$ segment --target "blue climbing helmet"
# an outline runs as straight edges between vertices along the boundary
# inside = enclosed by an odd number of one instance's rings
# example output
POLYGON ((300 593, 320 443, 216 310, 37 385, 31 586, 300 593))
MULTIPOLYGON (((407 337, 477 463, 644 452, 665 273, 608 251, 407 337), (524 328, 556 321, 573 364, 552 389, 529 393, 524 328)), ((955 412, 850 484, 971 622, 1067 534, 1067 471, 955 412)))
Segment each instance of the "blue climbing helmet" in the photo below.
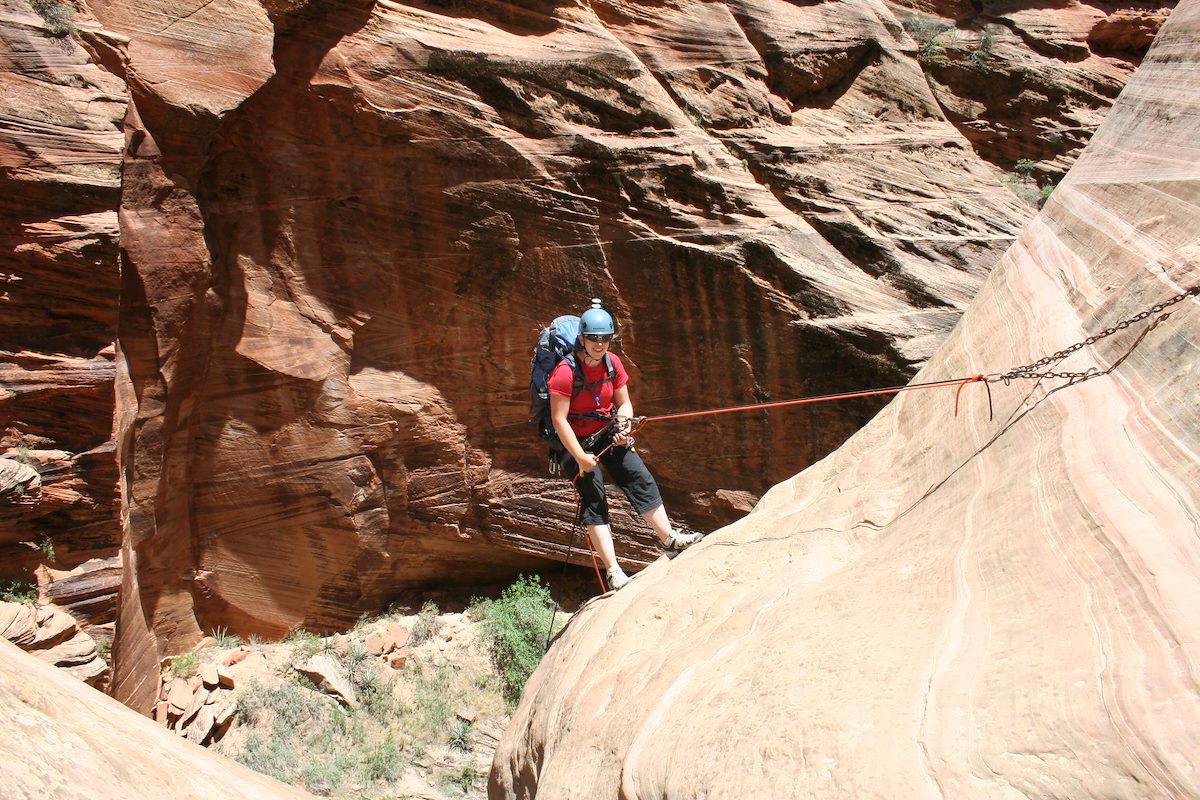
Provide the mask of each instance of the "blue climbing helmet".
POLYGON ((593 299, 591 306, 588 310, 584 311, 580 318, 580 335, 599 334, 613 335, 615 331, 613 320, 611 316, 602 306, 600 299, 593 299))

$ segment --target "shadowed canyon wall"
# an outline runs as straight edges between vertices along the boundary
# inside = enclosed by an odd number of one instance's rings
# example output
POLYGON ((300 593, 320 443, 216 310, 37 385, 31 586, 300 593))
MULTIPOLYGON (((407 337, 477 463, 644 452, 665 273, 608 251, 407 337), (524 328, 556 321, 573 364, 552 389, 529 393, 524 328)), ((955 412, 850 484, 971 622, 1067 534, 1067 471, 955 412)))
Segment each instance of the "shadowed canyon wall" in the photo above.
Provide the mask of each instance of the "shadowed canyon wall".
POLYGON ((999 374, 1097 337, 1019 378, 966 388, 957 418, 948 389, 905 393, 830 456, 770 490, 752 513, 670 561, 657 562, 619 592, 593 600, 573 617, 532 678, 494 761, 490 798, 1012 798, 1200 798, 1200 621, 1195 602, 1200 586, 1200 370, 1200 3, 1190 0, 1177 7, 1139 70, 1044 209, 1006 254, 947 341, 915 378, 922 382, 971 373, 999 374))
MULTIPOLYGON (((3 181, 21 182, 4 209, 19 303, 5 307, 5 443, 22 458, 50 448, 82 478, 69 514, 38 499, 3 535, 20 563, 45 563, 46 536, 87 598, 112 598, 118 521, 125 531, 117 696, 145 706, 160 656, 186 648, 213 627, 278 636, 293 627, 338 628, 406 589, 466 585, 540 568, 565 556, 574 503, 568 486, 545 479, 543 454, 526 425, 528 353, 538 326, 599 296, 616 312, 639 413, 689 410, 903 383, 928 359, 1031 213, 996 172, 1028 158, 1040 179, 1060 173, 1117 93, 1149 41, 1118 32, 1155 30, 1170 4, 1094 7, 1071 5, 838 2, 525 3, 91 2, 77 5, 76 40, 50 39, 21 0, 1 0, 11 52, 5 96, 3 181), (70 217, 73 246, 49 245, 53 226, 70 217), (924 15, 957 23, 927 41, 924 15), (114 440, 120 463, 122 516, 115 517, 114 440), (114 215, 119 215, 121 271, 116 275, 114 215), (1124 44, 1097 45, 1100 28, 1124 44)), ((675 515, 706 530, 745 514, 761 491, 836 448, 881 407, 876 400, 648 428, 640 440, 675 515)), ((658 555, 651 536, 619 506, 621 556, 636 568, 658 555)))
POLYGON ((121 122, 127 103, 123 82, 90 61, 88 53, 68 36, 48 36, 44 22, 22 0, 0 0, 0 580, 37 577, 45 598, 65 608, 92 631, 111 634, 120 569, 119 501, 113 437, 118 231, 117 207, 120 195, 121 122))

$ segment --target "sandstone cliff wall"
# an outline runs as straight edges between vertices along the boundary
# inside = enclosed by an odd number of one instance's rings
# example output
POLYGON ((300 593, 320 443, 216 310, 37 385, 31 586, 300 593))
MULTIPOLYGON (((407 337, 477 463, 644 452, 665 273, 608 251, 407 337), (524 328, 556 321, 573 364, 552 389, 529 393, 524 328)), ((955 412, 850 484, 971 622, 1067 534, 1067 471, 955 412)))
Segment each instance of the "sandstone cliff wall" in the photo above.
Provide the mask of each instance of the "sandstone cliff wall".
POLYGON ((111 626, 120 571, 117 473, 113 437, 118 231, 117 206, 120 194, 121 122, 127 102, 123 82, 90 61, 88 53, 68 36, 50 36, 43 20, 22 0, 0 0, 0 579, 38 579, 46 596, 91 626, 111 626))
POLYGON ((1179 295, 1200 285, 1200 8, 1191 0, 1178 6, 1143 64, 1044 210, 1005 256, 948 340, 916 380, 1006 371, 1098 334, 1099 340, 1044 368, 1055 375, 992 385, 993 420, 982 385, 968 387, 957 419, 947 390, 904 394, 832 455, 768 492, 754 512, 671 561, 659 561, 617 594, 594 600, 575 616, 533 677, 493 765, 490 797, 822 798, 1199 797, 1200 711, 1200 619, 1194 602, 1200 587, 1200 421, 1197 417, 1200 299, 1179 295), (1109 336, 1107 329, 1173 298, 1180 300, 1109 336), (1060 373, 1094 374, 1074 382, 1060 373))
MULTIPOLYGON (((5 41, 15 42, 6 70, 3 179, 32 201, 4 206, 20 300, 3 320, 15 349, 5 357, 5 443, 22 459, 44 449, 73 494, 19 491, 19 516, 3 534, 15 573, 39 565, 75 609, 112 617, 118 521, 125 528, 117 694, 144 705, 158 660, 221 625, 245 634, 343 626, 402 590, 476 582, 541 567, 564 554, 573 507, 568 488, 547 481, 524 419, 529 342, 539 325, 600 295, 616 310, 643 414, 903 383, 928 358, 1031 212, 996 177, 1023 157, 1037 162, 1038 180, 1062 171, 1136 63, 1145 41, 1099 46, 1098 31, 1154 30, 1170 3, 1091 11, 1076 4, 798 4, 769 0, 636 4, 616 2, 492 3, 159 2, 98 0, 77 4, 76 39, 51 38, 21 0, 3 0, 5 41), (114 375, 123 514, 117 519, 109 388, 114 375), (68 216, 78 228, 70 246, 44 244, 68 216), (928 41, 920 22, 929 14, 957 25, 928 41), (121 275, 112 269, 119 213, 121 275), (106 346, 119 331, 116 364, 106 346)), ((674 511, 706 530, 743 514, 762 490, 832 450, 880 408, 867 402, 647 430, 642 441, 674 511)), ((650 536, 621 512, 622 556, 635 568, 657 555, 650 536)))

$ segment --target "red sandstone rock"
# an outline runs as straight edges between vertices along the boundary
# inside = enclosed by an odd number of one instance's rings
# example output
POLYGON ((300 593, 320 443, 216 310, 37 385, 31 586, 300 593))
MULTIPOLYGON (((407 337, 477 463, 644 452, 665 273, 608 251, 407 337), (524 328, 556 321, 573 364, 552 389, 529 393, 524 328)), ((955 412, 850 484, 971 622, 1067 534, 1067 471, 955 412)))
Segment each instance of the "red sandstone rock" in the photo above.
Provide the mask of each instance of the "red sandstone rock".
POLYGON ((367 636, 363 643, 368 652, 377 656, 384 656, 396 649, 396 642, 391 639, 387 634, 379 632, 374 632, 367 636))
POLYGON ((395 644, 395 649, 401 649, 407 646, 411 638, 411 630, 407 625, 397 624, 390 624, 387 628, 387 634, 392 639, 395 644))
POLYGON ((216 668, 217 683, 221 688, 232 689, 235 687, 235 681, 233 676, 229 671, 225 665, 218 665, 216 668))
MULTIPOLYGON (((210 4, 193 11, 159 0, 79 3, 81 39, 105 71, 78 62, 73 76, 35 76, 57 121, 78 110, 81 125, 56 124, 49 148, 30 138, 25 110, 5 107, 4 174, 29 186, 55 164, 53 199, 74 182, 103 188, 80 213, 61 214, 61 199, 20 210, 15 290, 30 346, 68 339, 46 308, 88 325, 69 352, 10 353, 18 394, 1 402, 14 431, 31 425, 77 469, 61 488, 38 496, 70 508, 74 558, 96 566, 113 557, 116 483, 107 420, 115 378, 127 525, 115 694, 148 711, 159 655, 189 650, 212 625, 277 636, 297 626, 331 631, 384 604, 397 589, 491 581, 567 557, 572 508, 566 485, 547 481, 523 416, 530 334, 551 317, 602 294, 616 310, 641 412, 663 412, 904 382, 932 352, 1029 214, 967 145, 967 136, 996 163, 1027 155, 1051 172, 1072 155, 1130 69, 1083 52, 1100 13, 1069 5, 1057 16, 1026 8, 987 11, 979 20, 1000 26, 1004 67, 973 73, 955 51, 947 68, 923 73, 915 45, 886 6, 854 0, 817 4, 767 2, 595 3, 450 11, 425 4, 210 4), (125 279, 116 365, 113 361, 117 150, 124 152, 119 220, 125 279), (1029 85, 997 93, 995 78, 1019 68, 1029 85), (1064 141, 1031 154, 1017 147, 1045 132, 1064 141), (70 290, 90 273, 106 277, 82 299, 70 290), (127 115, 117 123, 125 83, 133 87, 127 115), (60 408, 87 408, 85 427, 60 408), (685 390, 703 370, 704 391, 685 390)), ((753 495, 845 441, 881 404, 870 401, 699 425, 651 425, 640 438, 673 511, 707 530, 742 513, 720 493, 753 495)), ((622 556, 632 569, 658 557, 654 539, 616 502, 622 556)), ((922 10, 965 16, 970 4, 923 3, 922 10)), ((55 47, 37 32, 28 52, 55 47)), ((22 10, 22 37, 39 24, 22 10)))
MULTIPOLYGON (((118 205, 122 119, 126 103, 123 81, 89 62, 87 53, 70 37, 48 37, 42 19, 20 0, 0 0, 0 239, 0 453, 41 473, 36 481, 20 476, 21 493, 14 498, 8 471, 0 462, 0 577, 30 579, 45 569, 70 570, 114 556, 120 542, 116 466, 112 442, 115 374, 113 343, 117 316, 118 205)), ((102 624, 112 620, 116 588, 110 585, 79 606, 63 603, 81 623, 102 624)))
POLYGON ((497 750, 488 797, 550 800, 604 793, 627 798, 788 797, 1000 798, 1008 795, 1149 798, 1200 796, 1200 688, 1197 684, 1200 578, 1200 297, 1183 294, 1200 287, 1200 2, 1177 6, 1142 65, 1050 201, 1005 255, 954 332, 915 380, 1007 371, 1098 336, 1047 366, 1040 377, 965 388, 958 417, 941 390, 905 393, 832 455, 768 491, 752 513, 675 558, 660 560, 620 591, 584 605, 540 663, 497 750), (1126 328, 1116 326, 1144 312, 1150 316, 1126 328))
POLYGON ((357 707, 358 703, 354 686, 340 662, 328 655, 319 654, 294 667, 298 673, 310 679, 323 692, 330 695, 347 707, 357 707))
POLYGON ((216 664, 209 663, 201 664, 200 671, 200 676, 204 686, 210 689, 217 687, 219 683, 218 669, 216 664))
POLYGON ((0 601, 0 638, 4 638, 46 662, 60 668, 87 683, 97 686, 108 674, 108 665, 98 654, 95 641, 79 627, 75 619, 66 611, 50 605, 34 606, 0 601))
POLYGON ((38 629, 36 607, 27 604, 7 602, 0 602, 0 637, 12 642, 19 647, 27 648, 33 644, 37 636, 38 629))
POLYGON ((227 655, 223 663, 226 667, 235 665, 241 662, 251 655, 253 651, 243 646, 238 648, 227 655))
POLYGON ((182 714, 190 707, 193 697, 193 691, 185 679, 176 677, 169 682, 167 700, 171 712, 176 715, 182 714))

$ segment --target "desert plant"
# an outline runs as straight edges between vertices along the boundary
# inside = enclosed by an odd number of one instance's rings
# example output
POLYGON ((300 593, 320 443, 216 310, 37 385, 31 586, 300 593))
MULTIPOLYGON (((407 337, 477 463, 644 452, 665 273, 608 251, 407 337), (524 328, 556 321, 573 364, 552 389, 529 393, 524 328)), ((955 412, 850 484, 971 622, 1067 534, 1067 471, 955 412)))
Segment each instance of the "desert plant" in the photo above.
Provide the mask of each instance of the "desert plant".
POLYGON ((322 639, 315 634, 303 628, 295 628, 290 630, 283 641, 294 646, 293 657, 296 662, 303 662, 320 652, 322 644, 322 639))
POLYGON ((187 652, 175 657, 170 663, 169 670, 174 676, 181 678, 189 678, 198 673, 199 667, 199 658, 197 653, 193 652, 187 652))
POLYGON ((544 654, 544 645, 554 620, 549 589, 535 577, 520 576, 516 582, 502 593, 498 600, 475 600, 467 612, 474 618, 481 620, 484 632, 488 639, 493 663, 501 677, 503 694, 510 704, 516 703, 525 684, 544 654))
POLYGON ((1027 158, 1021 158, 1016 161, 1014 165, 1014 172, 1024 178, 1029 178, 1036 167, 1037 163, 1031 159, 1027 158))
POLYGON ((1044 207, 1055 188, 1053 184, 1048 183, 1040 187, 1037 203, 1039 209, 1044 207))
POLYGON ((450 680, 445 666, 437 668, 428 674, 416 674, 414 684, 414 697, 415 709, 428 739, 438 738, 451 716, 450 693, 450 680))
POLYGON ((401 749, 397 745, 392 736, 388 735, 383 741, 368 749, 363 766, 364 777, 369 781, 388 781, 394 779, 404 766, 401 749))
POLYGON ((461 719, 457 719, 451 726, 448 736, 448 742, 452 748, 464 752, 471 752, 473 745, 470 735, 471 727, 470 723, 461 719))
POLYGON ((0 580, 0 601, 18 603, 29 605, 36 604, 38 594, 37 585, 33 582, 16 579, 0 580))
POLYGON ((226 627, 222 626, 214 629, 209 634, 213 641, 215 646, 222 649, 226 649, 235 647, 239 645, 241 641, 240 637, 230 633, 226 627))
POLYGON ((971 53, 968 60, 970 64, 976 67, 982 67, 992 57, 994 53, 997 36, 993 26, 987 25, 981 31, 976 46, 971 53))
POLYGON ((467 763, 456 771, 446 773, 443 777, 443 791, 448 791, 452 789, 456 789, 465 794, 484 776, 474 763, 467 763))
POLYGON ((49 33, 57 37, 62 37, 72 34, 77 30, 73 23, 74 10, 69 6, 54 0, 30 0, 30 6, 43 20, 49 33))
POLYGON ((344 773, 343 767, 337 762, 316 761, 308 763, 301 767, 297 776, 301 784, 309 791, 319 795, 327 796, 332 795, 342 782, 344 773))
POLYGON ((39 548, 50 563, 56 563, 56 558, 53 540, 48 536, 44 536, 38 543, 39 548))
POLYGON ((942 64, 946 63, 945 52, 946 39, 951 38, 953 26, 951 23, 925 16, 915 14, 904 20, 903 27, 916 42, 918 47, 917 56, 919 61, 925 64, 942 64))
POLYGON ((107 662, 111 652, 112 640, 112 636, 103 635, 94 640, 97 653, 101 658, 107 662))
POLYGON ((234 757, 238 762, 255 771, 286 782, 298 764, 297 754, 288 742, 266 737, 251 731, 246 737, 242 750, 234 757))
POLYGON ((413 626, 410 636, 410 645, 415 646, 422 644, 435 636, 440 628, 440 624, 437 618, 440 610, 436 603, 427 600, 423 605, 413 626))
POLYGON ((365 646, 358 642, 351 642, 347 647, 347 652, 342 658, 342 662, 346 669, 348 676, 352 679, 358 679, 370 655, 365 646))

